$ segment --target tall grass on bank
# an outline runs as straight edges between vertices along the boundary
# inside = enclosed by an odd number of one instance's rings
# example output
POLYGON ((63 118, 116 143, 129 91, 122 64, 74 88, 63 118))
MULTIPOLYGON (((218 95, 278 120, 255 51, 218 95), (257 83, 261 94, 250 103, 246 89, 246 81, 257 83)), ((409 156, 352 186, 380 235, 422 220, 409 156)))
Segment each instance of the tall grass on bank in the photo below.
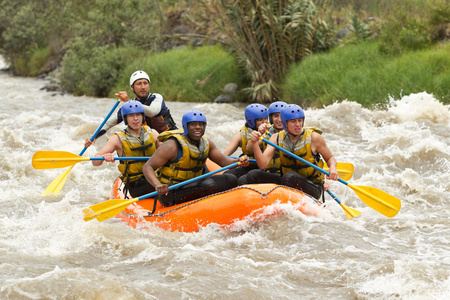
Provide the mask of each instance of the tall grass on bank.
MULTIPOLYGON (((130 95, 134 95, 129 86, 129 78, 132 73, 137 70, 143 70, 147 72, 151 79, 150 91, 162 94, 166 101, 199 102, 212 102, 221 92, 225 85, 232 82, 238 84, 239 89, 245 86, 243 75, 238 68, 233 58, 225 51, 221 47, 217 46, 205 46, 197 48, 187 47, 151 55, 144 58, 138 58, 133 63, 126 67, 110 95, 114 98, 114 92, 125 90, 130 95)), ((236 95, 235 101, 245 101, 242 95, 236 95)))
POLYGON ((385 102, 390 95, 396 97, 412 93, 423 92, 433 93, 435 97, 444 103, 450 103, 450 72, 450 58, 448 54, 450 50, 450 44, 440 44, 428 49, 407 52, 400 56, 390 56, 379 51, 379 42, 370 41, 334 49, 330 53, 324 54, 311 55, 300 64, 292 67, 281 87, 283 101, 309 107, 318 107, 331 104, 337 101, 348 100, 360 103, 367 108, 376 104, 385 102))

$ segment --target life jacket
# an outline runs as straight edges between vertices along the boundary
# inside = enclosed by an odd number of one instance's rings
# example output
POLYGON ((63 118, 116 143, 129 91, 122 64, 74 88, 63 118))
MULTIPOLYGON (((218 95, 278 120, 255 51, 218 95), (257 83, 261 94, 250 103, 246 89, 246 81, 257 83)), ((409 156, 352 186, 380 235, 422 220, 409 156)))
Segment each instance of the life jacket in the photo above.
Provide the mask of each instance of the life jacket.
MULTIPOLYGON (((253 131, 254 130, 246 126, 243 126, 240 130, 241 135, 242 155, 246 155, 250 158, 248 159, 255 159, 254 153, 247 150, 247 144, 248 144, 250 140, 250 136, 253 131)), ((253 167, 258 165, 254 162, 250 162, 248 166, 249 167, 253 167)))
MULTIPOLYGON (((132 135, 125 129, 122 131, 116 133, 119 137, 122 144, 123 157, 140 157, 151 156, 156 150, 155 140, 150 127, 142 125, 139 138, 132 135)), ((137 160, 124 160, 119 163, 118 169, 122 174, 121 179, 126 184, 138 180, 144 176, 142 171, 145 161, 137 160)))
MULTIPOLYGON (((162 100, 162 104, 161 111, 156 116, 152 117, 145 116, 145 124, 149 125, 150 127, 154 129, 159 133, 169 130, 169 126, 166 124, 165 119, 165 115, 168 114, 170 115, 169 111, 166 105, 165 104, 164 100, 162 100)), ((159 94, 156 94, 150 93, 146 99, 142 100, 137 100, 137 98, 134 99, 138 101, 139 101, 144 105, 150 106, 150 105, 157 96, 159 94)))
MULTIPOLYGON (((277 144, 284 149, 285 149, 313 164, 323 169, 324 163, 319 153, 316 155, 311 152, 311 138, 312 132, 316 132, 322 134, 321 130, 315 127, 304 127, 299 139, 293 146, 285 130, 280 131, 278 134, 277 144)), ((279 152, 281 165, 280 168, 282 175, 290 171, 294 171, 304 176, 315 183, 324 183, 324 174, 321 172, 309 166, 297 159, 281 151, 279 152)))
MULTIPOLYGON (((271 173, 280 173, 280 164, 281 166, 280 159, 280 151, 276 148, 274 154, 267 167, 264 171, 271 173)), ((267 131, 269 132, 264 133, 263 138, 269 140, 272 135, 276 133, 274 128, 272 124, 267 131)), ((267 144, 263 142, 263 151, 267 148, 267 144)))
POLYGON ((184 134, 182 129, 177 129, 179 130, 165 131, 158 136, 158 141, 159 139, 162 143, 170 138, 176 139, 179 149, 177 159, 174 161, 170 161, 157 170, 157 178, 161 183, 171 185, 188 180, 203 174, 204 167, 209 154, 210 147, 208 139, 204 137, 201 138, 198 145, 191 144, 184 134))

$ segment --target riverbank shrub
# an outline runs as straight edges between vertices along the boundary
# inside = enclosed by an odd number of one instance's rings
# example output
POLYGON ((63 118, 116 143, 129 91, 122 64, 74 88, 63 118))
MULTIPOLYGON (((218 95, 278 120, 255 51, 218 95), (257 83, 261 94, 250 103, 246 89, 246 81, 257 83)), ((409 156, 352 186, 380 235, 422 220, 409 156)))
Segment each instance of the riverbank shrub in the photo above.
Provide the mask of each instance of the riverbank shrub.
POLYGON ((107 97, 109 93, 116 83, 119 77, 123 76, 123 70, 135 55, 141 55, 142 51, 135 48, 115 47, 110 45, 98 46, 96 42, 92 40, 76 39, 64 57, 59 77, 61 85, 65 91, 77 95, 84 95, 102 97, 107 97))
MULTIPOLYGON (((201 102, 210 102, 220 95, 224 86, 229 83, 235 83, 241 88, 248 84, 243 77, 242 73, 239 69, 231 55, 218 45, 213 46, 193 47, 185 47, 162 53, 157 53, 147 56, 142 56, 138 57, 124 68, 119 79, 109 95, 110 97, 114 97, 114 93, 123 90, 127 91, 129 95, 135 97, 129 86, 129 78, 132 73, 137 70, 143 70, 147 72, 151 79, 150 91, 162 94, 166 101, 201 102)), ((240 101, 244 102, 247 100, 243 94, 238 94, 234 97, 234 101, 240 101)))
POLYGON ((301 63, 292 67, 281 87, 283 102, 294 103, 307 107, 318 107, 331 104, 336 101, 348 100, 360 103, 367 108, 379 103, 385 103, 390 95, 395 97, 425 91, 433 94, 444 103, 450 103, 450 76, 448 72, 450 68, 450 44, 437 45, 433 47, 416 51, 409 50, 400 56, 391 56, 379 51, 380 41, 369 41, 334 49, 326 54, 319 54, 310 56, 301 63))
MULTIPOLYGON (((35 3, 21 3, 20 1, 14 6, 1 8, 13 14, 8 16, 3 15, 5 11, 0 14, 0 18, 7 17, 10 23, 6 24, 6 21, 2 21, 1 30, 1 54, 6 55, 6 59, 12 63, 11 68, 14 74, 21 75, 31 75, 35 76, 37 72, 30 72, 30 64, 39 64, 40 62, 31 63, 30 60, 33 56, 34 51, 40 52, 42 48, 46 48, 45 39, 46 34, 45 21, 39 18, 39 4, 35 3)), ((37 55, 33 58, 41 59, 41 55, 37 55)))
MULTIPOLYGON (((226 45, 239 30, 248 30, 246 44, 239 39, 235 40, 230 58, 233 62, 225 63, 216 71, 218 61, 207 58, 211 66, 202 65, 200 72, 193 64, 178 69, 169 63, 165 66, 172 74, 162 72, 161 78, 172 77, 160 81, 161 87, 173 101, 195 101, 193 94, 200 101, 211 101, 219 95, 225 81, 236 82, 241 90, 249 93, 245 96, 237 95, 236 101, 247 100, 273 101, 273 95, 279 92, 283 97, 283 88, 278 84, 289 81, 285 77, 292 63, 297 63, 308 55, 329 49, 334 36, 333 26, 338 29, 350 28, 351 36, 340 40, 339 47, 344 47, 369 39, 379 39, 378 48, 395 62, 412 50, 419 51, 436 48, 435 44, 449 39, 448 29, 450 10, 447 0, 382 0, 378 1, 362 0, 245 1, 237 0, 204 0, 200 1, 180 0, 137 1, 133 0, 87 0, 71 1, 49 0, 42 1, 12 0, 0 0, 0 53, 9 64, 11 72, 16 75, 29 76, 48 74, 62 65, 62 88, 75 94, 96 96, 113 95, 119 81, 126 82, 130 72, 140 66, 151 68, 150 57, 159 51, 158 60, 164 61, 181 57, 191 58, 190 47, 182 56, 179 47, 191 44, 196 46, 217 43, 226 45), (205 9, 205 3, 227 4, 228 9, 216 15, 205 9), (220 72, 226 72, 221 83, 214 83, 214 76, 220 72), (227 19, 232 22, 221 30, 213 21, 224 23, 227 19), (208 84, 196 84, 197 80, 202 82, 212 73, 208 84), (178 79, 178 74, 183 74, 184 80, 178 79), (319 24, 315 30, 310 24, 319 24)), ((317 105, 327 101, 319 91, 319 98, 302 95, 308 102, 317 101, 317 105)), ((349 64, 346 69, 353 70, 357 56, 352 59, 341 59, 349 64)), ((335 80, 316 70, 309 70, 313 76, 335 80)), ((438 90, 441 84, 430 83, 426 90, 438 90)), ((209 58, 209 51, 217 54, 215 48, 209 48, 202 54, 209 58)), ((448 82, 445 77, 438 76, 442 82, 448 82)), ((354 84, 356 89, 359 82, 355 80, 350 84, 354 84)), ((178 65, 183 66, 183 61, 175 61, 178 65)), ((192 61, 203 64, 194 57, 192 61)), ((336 98, 344 96, 336 93, 336 98)))
POLYGON ((380 51, 388 54, 397 55, 401 54, 405 51, 424 49, 441 40, 447 38, 442 36, 440 38, 438 32, 442 26, 450 22, 450 11, 448 1, 444 0, 429 1, 417 0, 412 1, 393 1, 390 5, 393 11, 384 15, 384 21, 381 33, 380 51))
POLYGON ((15 58, 14 70, 16 74, 27 74, 31 76, 37 76, 42 74, 42 68, 44 67, 51 57, 51 51, 49 47, 37 49, 31 51, 27 54, 23 53, 15 58))

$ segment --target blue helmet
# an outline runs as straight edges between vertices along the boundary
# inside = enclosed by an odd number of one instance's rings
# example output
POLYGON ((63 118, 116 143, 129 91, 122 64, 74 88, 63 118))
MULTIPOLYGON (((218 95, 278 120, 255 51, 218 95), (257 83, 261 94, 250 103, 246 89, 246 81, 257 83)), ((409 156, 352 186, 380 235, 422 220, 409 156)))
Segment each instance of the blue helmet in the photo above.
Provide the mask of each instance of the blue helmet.
POLYGON ((192 110, 185 113, 182 118, 182 126, 184 130, 184 135, 187 135, 188 133, 187 123, 197 121, 205 123, 205 129, 207 123, 205 115, 201 112, 196 110, 192 110))
POLYGON ((285 130, 287 130, 286 121, 299 118, 305 118, 305 115, 301 107, 295 104, 290 104, 292 105, 287 105, 280 113, 280 117, 283 124, 284 131, 285 130))
POLYGON ((245 110, 245 115, 246 123, 251 129, 256 130, 255 126, 256 128, 255 120, 262 118, 267 118, 269 114, 269 113, 266 107, 260 104, 255 104, 255 103, 247 106, 245 110))
POLYGON ((269 107, 268 112, 269 110, 269 115, 273 113, 280 113, 282 109, 286 107, 287 105, 288 104, 282 101, 276 101, 278 102, 273 102, 269 107))
POLYGON ((126 126, 127 124, 127 120, 125 116, 129 114, 140 113, 142 114, 143 120, 144 121, 145 116, 144 109, 143 105, 138 101, 134 100, 132 100, 124 103, 121 109, 122 118, 126 126))
POLYGON ((273 123, 271 115, 274 113, 280 113, 282 109, 286 107, 287 105, 288 104, 282 101, 276 101, 278 102, 274 102, 270 105, 268 110, 269 114, 269 119, 270 123, 273 123))

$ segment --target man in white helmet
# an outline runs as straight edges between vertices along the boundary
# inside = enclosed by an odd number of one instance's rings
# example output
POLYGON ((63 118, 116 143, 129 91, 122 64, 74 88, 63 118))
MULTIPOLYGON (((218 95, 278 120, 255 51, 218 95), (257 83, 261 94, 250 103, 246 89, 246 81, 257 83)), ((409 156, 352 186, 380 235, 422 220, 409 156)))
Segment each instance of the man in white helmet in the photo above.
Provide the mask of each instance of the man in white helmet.
MULTIPOLYGON (((136 96, 135 100, 139 101, 144 106, 145 116, 145 123, 153 129, 160 133, 164 131, 178 129, 162 96, 157 93, 150 93, 150 78, 146 72, 140 70, 133 73, 130 77, 130 86, 136 96)), ((116 116, 112 116, 105 124, 102 130, 97 134, 96 138, 97 138, 103 135, 112 127, 122 122, 122 118, 121 109, 119 109, 116 116)), ((121 91, 115 94, 121 101, 126 102, 130 100, 126 91, 121 91)), ((87 138, 85 142, 85 147, 88 147, 94 143, 87 138)))

